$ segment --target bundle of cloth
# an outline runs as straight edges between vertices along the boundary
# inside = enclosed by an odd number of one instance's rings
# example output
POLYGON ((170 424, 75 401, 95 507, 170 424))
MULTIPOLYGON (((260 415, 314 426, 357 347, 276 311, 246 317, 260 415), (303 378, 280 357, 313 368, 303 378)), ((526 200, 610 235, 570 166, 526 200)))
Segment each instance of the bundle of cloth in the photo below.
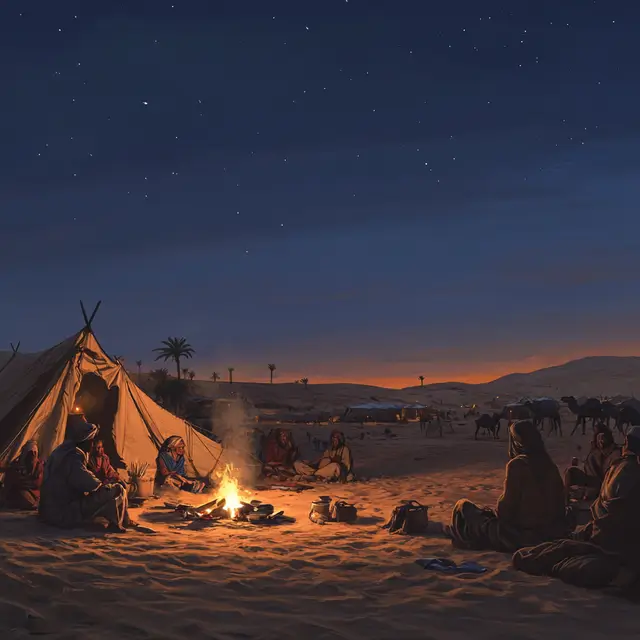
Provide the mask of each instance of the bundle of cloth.
POLYGON ((535 575, 553 576, 571 584, 594 588, 612 587, 633 591, 637 596, 640 585, 640 500, 640 426, 634 426, 627 434, 620 458, 612 463, 606 474, 598 495, 591 507, 591 519, 587 524, 577 528, 572 534, 552 543, 526 547, 516 552, 513 557, 513 564, 516 569, 535 575))

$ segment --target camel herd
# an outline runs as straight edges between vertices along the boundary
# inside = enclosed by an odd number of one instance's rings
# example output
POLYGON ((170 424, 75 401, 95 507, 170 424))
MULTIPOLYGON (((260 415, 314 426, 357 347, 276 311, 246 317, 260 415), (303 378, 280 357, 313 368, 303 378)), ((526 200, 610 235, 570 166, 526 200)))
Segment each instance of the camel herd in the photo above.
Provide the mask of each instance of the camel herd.
POLYGON ((509 422, 522 419, 531 419, 538 428, 543 429, 546 420, 549 425, 549 434, 562 435, 561 402, 566 404, 569 410, 575 417, 575 423, 571 435, 581 426, 583 435, 585 434, 588 421, 591 420, 592 426, 601 421, 610 427, 612 423, 624 435, 628 427, 640 424, 640 401, 633 398, 616 403, 609 400, 601 400, 597 398, 588 398, 580 402, 573 396, 563 396, 559 401, 552 398, 525 399, 504 406, 500 412, 484 413, 475 418, 476 429, 474 437, 477 438, 481 430, 497 439, 499 438, 500 424, 503 419, 509 422))

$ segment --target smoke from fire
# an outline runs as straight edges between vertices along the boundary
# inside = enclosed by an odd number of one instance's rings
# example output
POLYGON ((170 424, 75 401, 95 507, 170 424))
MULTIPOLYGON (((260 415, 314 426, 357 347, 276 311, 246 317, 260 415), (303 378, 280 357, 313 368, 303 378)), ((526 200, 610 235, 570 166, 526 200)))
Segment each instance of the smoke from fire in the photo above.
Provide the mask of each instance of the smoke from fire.
POLYGON ((258 458, 260 443, 260 435, 254 418, 255 412, 249 404, 237 398, 219 399, 214 403, 213 426, 214 433, 221 439, 224 450, 224 463, 233 467, 236 478, 242 486, 248 487, 253 486, 260 472, 260 465, 258 458))

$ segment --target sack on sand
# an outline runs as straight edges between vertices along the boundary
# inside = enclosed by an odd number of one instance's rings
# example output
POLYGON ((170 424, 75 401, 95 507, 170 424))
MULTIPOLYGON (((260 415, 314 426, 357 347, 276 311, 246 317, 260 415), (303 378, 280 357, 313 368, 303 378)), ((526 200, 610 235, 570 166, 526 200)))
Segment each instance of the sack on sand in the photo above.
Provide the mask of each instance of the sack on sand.
POLYGON ((331 519, 336 522, 340 523, 354 523, 357 519, 357 509, 355 506, 344 501, 337 501, 332 505, 331 512, 331 519))
POLYGON ((395 533, 405 535, 418 535, 426 533, 429 521, 428 516, 428 507, 423 505, 414 500, 407 500, 402 502, 399 506, 395 507, 389 521, 383 528, 388 529, 390 533, 395 533))

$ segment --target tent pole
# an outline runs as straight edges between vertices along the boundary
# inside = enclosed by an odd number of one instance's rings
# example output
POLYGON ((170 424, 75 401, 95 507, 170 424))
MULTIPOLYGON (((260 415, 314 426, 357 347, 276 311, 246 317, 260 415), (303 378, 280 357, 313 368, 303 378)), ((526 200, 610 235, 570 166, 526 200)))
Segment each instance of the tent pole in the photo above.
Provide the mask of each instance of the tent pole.
POLYGON ((80 300, 80 304, 83 317, 85 324, 84 330, 91 330, 91 325, 101 305, 102 301, 98 301, 91 315, 89 317, 87 313, 82 300, 80 300))

